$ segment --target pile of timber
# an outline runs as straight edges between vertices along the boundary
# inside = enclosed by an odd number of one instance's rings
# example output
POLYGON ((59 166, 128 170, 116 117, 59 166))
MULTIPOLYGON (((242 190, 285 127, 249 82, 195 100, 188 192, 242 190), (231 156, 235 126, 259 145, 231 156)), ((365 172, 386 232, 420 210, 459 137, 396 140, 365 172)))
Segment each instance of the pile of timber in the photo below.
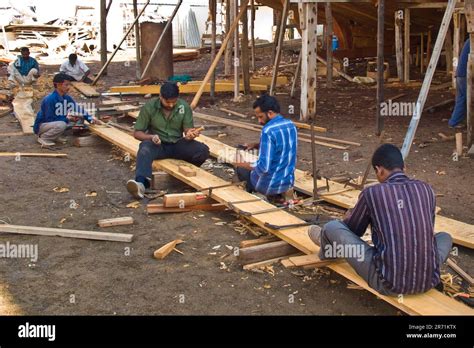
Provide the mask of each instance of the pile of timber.
POLYGON ((174 48, 173 51, 173 60, 174 62, 183 61, 187 61, 194 60, 200 57, 200 51, 197 49, 178 49, 174 48))
POLYGON ((86 97, 99 97, 100 95, 100 93, 92 86, 83 82, 72 82, 72 86, 86 97))
MULTIPOLYGON (((338 273, 396 307, 411 315, 474 315, 474 311, 465 305, 435 290, 431 290, 423 294, 405 296, 404 301, 400 301, 396 298, 381 295, 367 285, 346 262, 328 265, 329 268, 338 273)), ((251 221, 290 244, 297 249, 306 254, 315 254, 320 250, 307 235, 307 228, 303 227, 280 230, 273 230, 266 227, 266 222, 285 224, 298 224, 304 221, 284 211, 277 211, 271 213, 259 214, 248 217, 251 221)), ((162 170, 181 180, 187 184, 199 190, 229 184, 226 181, 196 167, 197 176, 188 177, 179 172, 178 167, 186 162, 175 160, 167 159, 153 162, 153 170, 162 170)), ((131 155, 136 156, 140 141, 125 133, 113 128, 98 126, 90 126, 92 132, 112 143, 131 155)), ((231 186, 212 190, 212 198, 221 203, 225 204, 236 201, 246 201, 254 199, 254 196, 235 186, 231 186)), ((250 212, 257 212, 266 209, 274 208, 274 206, 263 201, 245 203, 238 207, 250 212)))

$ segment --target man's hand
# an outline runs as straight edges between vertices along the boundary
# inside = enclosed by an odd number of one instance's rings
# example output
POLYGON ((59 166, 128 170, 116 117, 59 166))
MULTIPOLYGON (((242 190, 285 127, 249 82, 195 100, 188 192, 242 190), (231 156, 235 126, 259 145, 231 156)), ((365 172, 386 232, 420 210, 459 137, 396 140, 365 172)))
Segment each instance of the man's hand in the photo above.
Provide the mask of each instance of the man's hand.
POLYGON ((94 117, 92 117, 90 123, 93 124, 98 125, 102 125, 103 123, 102 121, 94 117))
POLYGON ((236 163, 231 163, 235 168, 239 168, 237 167, 243 168, 248 170, 252 170, 255 168, 253 167, 252 167, 251 163, 245 162, 234 162, 236 163))
POLYGON ((196 128, 190 128, 185 131, 185 139, 188 140, 193 140, 200 135, 200 130, 196 128))
POLYGON ((161 144, 161 140, 159 136, 155 134, 155 135, 152 136, 151 139, 154 144, 159 145, 161 144))

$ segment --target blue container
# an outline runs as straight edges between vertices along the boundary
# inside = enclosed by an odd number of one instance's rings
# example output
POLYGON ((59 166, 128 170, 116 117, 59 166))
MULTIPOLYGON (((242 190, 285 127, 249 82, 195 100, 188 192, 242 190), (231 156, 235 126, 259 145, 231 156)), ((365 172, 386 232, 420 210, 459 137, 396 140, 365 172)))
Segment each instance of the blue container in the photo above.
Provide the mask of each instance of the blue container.
POLYGON ((339 43, 338 39, 336 35, 333 35, 332 40, 332 50, 335 51, 339 48, 339 43))

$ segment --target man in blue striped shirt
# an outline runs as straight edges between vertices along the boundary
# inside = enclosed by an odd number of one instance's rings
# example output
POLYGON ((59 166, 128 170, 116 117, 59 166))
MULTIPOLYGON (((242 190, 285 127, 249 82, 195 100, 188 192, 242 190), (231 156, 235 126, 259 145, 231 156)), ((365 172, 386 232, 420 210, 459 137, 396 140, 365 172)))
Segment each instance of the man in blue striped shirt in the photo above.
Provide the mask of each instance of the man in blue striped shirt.
POLYGON ((343 257, 367 283, 372 288, 384 295, 395 296, 405 294, 415 294, 425 292, 440 284, 440 266, 447 260, 452 244, 452 237, 446 232, 434 233, 435 212, 436 206, 435 195, 431 186, 421 181, 408 178, 404 172, 404 162, 400 150, 392 144, 384 144, 375 151, 372 162, 379 184, 368 187, 361 192, 357 204, 343 221, 332 221, 325 225, 322 231, 318 226, 310 226, 309 237, 320 246, 320 259, 343 257), (373 246, 366 243, 361 238, 370 224, 373 246))
POLYGON ((280 114, 280 106, 276 98, 267 95, 263 95, 256 100, 253 106, 256 116, 260 124, 264 126, 261 133, 260 143, 247 146, 247 150, 252 150, 259 149, 259 155, 258 160, 254 163, 243 162, 235 163, 237 174, 240 180, 247 182, 247 190, 250 192, 256 191, 267 196, 275 196, 283 194, 293 187, 295 178, 294 173, 296 164, 297 148, 297 131, 295 126, 292 121, 285 118, 280 114))

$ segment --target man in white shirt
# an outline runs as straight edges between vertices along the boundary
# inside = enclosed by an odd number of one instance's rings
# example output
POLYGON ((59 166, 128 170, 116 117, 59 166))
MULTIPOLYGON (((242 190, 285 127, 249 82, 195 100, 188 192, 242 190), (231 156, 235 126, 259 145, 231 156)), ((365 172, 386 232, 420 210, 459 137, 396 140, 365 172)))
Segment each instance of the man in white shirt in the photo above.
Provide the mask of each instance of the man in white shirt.
POLYGON ((65 74, 72 78, 73 80, 87 83, 91 83, 93 81, 87 76, 90 74, 90 70, 82 61, 78 59, 76 54, 73 53, 69 55, 68 60, 62 63, 60 68, 60 72, 65 74))

